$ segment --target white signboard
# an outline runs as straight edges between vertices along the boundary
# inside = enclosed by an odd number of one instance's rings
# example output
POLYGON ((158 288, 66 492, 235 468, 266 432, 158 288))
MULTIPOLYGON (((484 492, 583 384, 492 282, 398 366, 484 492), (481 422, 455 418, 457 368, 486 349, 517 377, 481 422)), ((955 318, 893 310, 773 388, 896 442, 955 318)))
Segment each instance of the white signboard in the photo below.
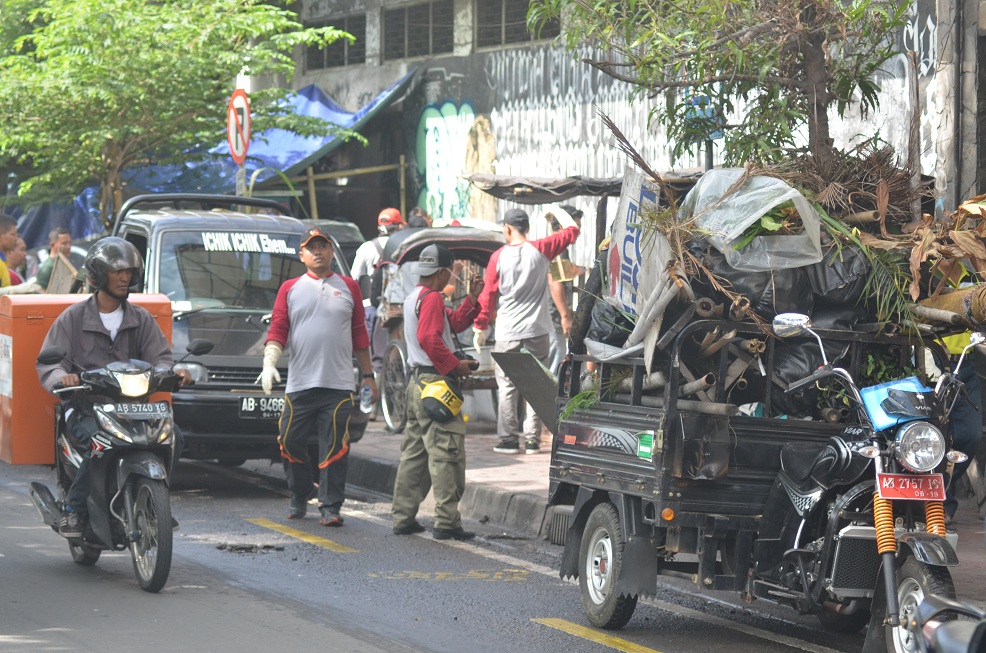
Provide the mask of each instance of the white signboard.
POLYGON ((12 356, 13 346, 12 337, 8 335, 0 335, 0 395, 12 398, 12 387, 13 365, 12 356))

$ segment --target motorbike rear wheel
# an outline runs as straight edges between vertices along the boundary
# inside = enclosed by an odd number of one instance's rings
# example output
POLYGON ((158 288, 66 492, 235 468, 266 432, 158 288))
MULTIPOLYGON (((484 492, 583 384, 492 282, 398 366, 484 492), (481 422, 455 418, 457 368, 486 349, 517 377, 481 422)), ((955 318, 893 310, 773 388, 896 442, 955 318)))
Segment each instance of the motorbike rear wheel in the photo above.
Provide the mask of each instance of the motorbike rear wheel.
POLYGON ((170 572, 173 540, 172 521, 168 491, 165 484, 162 480, 139 478, 134 487, 134 514, 136 527, 130 547, 134 570, 141 588, 149 592, 158 592, 165 584, 170 572))
POLYGON ((595 507, 588 517, 583 534, 579 562, 579 584, 584 614, 593 626, 606 629, 620 629, 631 619, 639 597, 616 593, 616 586, 621 572, 625 542, 616 509, 611 503, 601 503, 595 507))
POLYGON ((70 541, 69 546, 71 555, 74 562, 82 566, 94 566, 100 557, 101 549, 92 548, 85 544, 75 544, 70 541))
POLYGON ((909 556, 898 571, 897 592, 901 615, 901 627, 885 626, 886 632, 885 640, 888 653, 913 653, 922 650, 913 633, 906 626, 919 605, 926 595, 933 594, 952 599, 955 598, 954 586, 948 568, 924 564, 909 556))

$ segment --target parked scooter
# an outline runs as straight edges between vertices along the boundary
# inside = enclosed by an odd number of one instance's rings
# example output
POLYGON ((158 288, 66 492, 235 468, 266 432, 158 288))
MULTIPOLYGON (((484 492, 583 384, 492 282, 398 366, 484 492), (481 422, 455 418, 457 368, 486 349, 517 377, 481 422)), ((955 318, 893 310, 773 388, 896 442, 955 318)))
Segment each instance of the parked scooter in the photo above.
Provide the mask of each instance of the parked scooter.
POLYGON ((949 465, 967 460, 967 455, 952 449, 947 420, 957 401, 964 400, 964 386, 956 375, 970 348, 985 341, 986 337, 976 333, 952 372, 944 371, 932 391, 914 377, 859 389, 848 372, 827 361, 822 340, 811 328, 808 316, 782 313, 772 322, 775 335, 784 338, 808 334, 817 338, 824 364, 808 377, 791 384, 787 392, 830 378, 840 383, 856 416, 839 436, 822 445, 793 442, 782 449, 779 478, 767 500, 755 550, 754 595, 790 603, 802 611, 818 613, 820 621, 831 630, 854 632, 869 624, 864 651, 916 651, 913 633, 908 627, 922 600, 930 593, 954 599, 954 588, 948 567, 958 565, 953 534, 946 534, 943 505, 946 488, 944 474, 949 465), (878 568, 866 561, 880 559, 878 568))
MULTIPOLYGON (((133 359, 112 363, 101 369, 80 372, 81 385, 55 389, 57 394, 80 393, 79 409, 92 413, 100 428, 91 439, 91 451, 80 451, 67 429, 61 406, 56 406, 56 467, 58 498, 42 483, 31 482, 31 498, 46 524, 57 532, 67 493, 77 473, 84 455, 90 455, 89 470, 92 488, 87 501, 89 519, 81 537, 68 539, 73 561, 84 566, 95 565, 102 550, 130 550, 135 573, 141 588, 149 592, 157 592, 164 586, 171 568, 173 530, 168 487, 176 446, 171 405, 167 402, 151 402, 149 397, 156 392, 176 392, 181 378, 172 369, 155 369, 147 362, 133 359)), ((55 364, 66 358, 66 352, 57 346, 41 351, 37 360, 43 364, 55 364)), ((186 356, 200 356, 212 350, 214 344, 205 340, 194 340, 188 344, 186 356)))

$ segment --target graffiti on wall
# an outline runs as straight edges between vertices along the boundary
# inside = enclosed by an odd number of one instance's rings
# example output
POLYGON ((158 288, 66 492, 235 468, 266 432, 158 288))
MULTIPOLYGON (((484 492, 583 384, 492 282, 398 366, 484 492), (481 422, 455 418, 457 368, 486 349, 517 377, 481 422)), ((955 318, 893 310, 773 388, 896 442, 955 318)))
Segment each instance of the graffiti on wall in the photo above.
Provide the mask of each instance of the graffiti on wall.
POLYGON ((467 145, 477 117, 470 103, 457 104, 451 101, 446 101, 439 105, 429 105, 423 109, 418 121, 415 144, 418 179, 422 180, 418 203, 436 222, 450 221, 467 216, 469 184, 460 178, 466 168, 467 145))

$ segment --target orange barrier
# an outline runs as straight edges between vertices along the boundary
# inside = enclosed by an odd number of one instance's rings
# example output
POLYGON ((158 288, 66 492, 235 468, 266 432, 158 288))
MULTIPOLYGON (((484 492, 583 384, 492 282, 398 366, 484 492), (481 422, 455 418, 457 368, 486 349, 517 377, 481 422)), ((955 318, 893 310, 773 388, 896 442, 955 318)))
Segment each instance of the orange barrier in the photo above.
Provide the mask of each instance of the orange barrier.
MULTIPOLYGON (((90 295, 42 295, 9 295, 0 297, 0 460, 13 464, 54 464, 54 408, 59 399, 44 390, 39 382, 35 366, 37 354, 52 323, 68 306, 87 299, 90 295)), ((167 297, 159 294, 135 295, 130 300, 150 311, 170 343, 172 331, 172 307, 167 297)), ((161 398, 170 399, 170 395, 162 394, 161 398)))

